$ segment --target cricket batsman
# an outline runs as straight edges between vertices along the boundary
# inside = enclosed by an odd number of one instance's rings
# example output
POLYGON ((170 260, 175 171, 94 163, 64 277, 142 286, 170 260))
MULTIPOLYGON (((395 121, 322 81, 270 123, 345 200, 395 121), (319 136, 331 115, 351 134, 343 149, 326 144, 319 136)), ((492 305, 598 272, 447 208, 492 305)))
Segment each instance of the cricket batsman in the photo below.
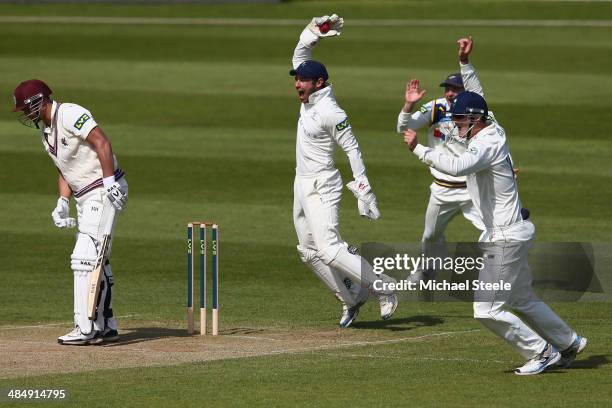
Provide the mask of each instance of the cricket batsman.
POLYGON ((343 19, 335 15, 315 17, 302 32, 293 54, 291 75, 295 80, 295 88, 301 103, 297 129, 296 152, 296 175, 294 185, 294 200, 293 217, 299 244, 297 248, 300 258, 328 287, 343 305, 343 312, 340 322, 340 327, 348 327, 357 316, 360 308, 366 301, 370 292, 379 300, 382 320, 390 318, 397 306, 397 296, 391 291, 374 289, 373 284, 375 280, 394 281, 385 275, 377 276, 368 262, 357 254, 341 237, 339 231, 339 207, 344 183, 334 161, 334 152, 337 144, 348 156, 354 180, 348 183, 347 188, 357 197, 359 214, 376 221, 380 216, 375 195, 372 191, 360 150, 347 115, 335 99, 326 68, 322 63, 311 59, 312 50, 322 38, 330 38, 340 35, 343 25, 343 19))
MULTIPOLYGON (((495 283, 502 280, 511 284, 511 290, 475 291, 474 317, 489 329, 512 345, 527 361, 515 370, 516 375, 530 375, 537 374, 554 365, 569 367, 579 353, 586 347, 587 339, 580 336, 534 294, 531 286, 532 278, 527 259, 529 249, 535 237, 535 228, 519 198, 515 175, 504 129, 496 122, 488 119, 488 108, 481 89, 459 93, 449 109, 456 131, 456 136, 465 141, 467 150, 459 156, 418 144, 416 134, 412 129, 404 132, 405 143, 422 162, 440 172, 455 177, 466 177, 467 190, 474 204, 482 214, 485 231, 480 238, 485 264, 478 277, 484 282, 495 283)), ((465 55, 460 64, 463 80, 466 85, 476 74, 467 58, 472 46, 471 38, 462 38, 457 42, 465 55)))
POLYGON ((123 210, 127 204, 128 186, 123 173, 112 151, 110 142, 89 111, 78 104, 56 102, 50 98, 52 92, 48 85, 40 80, 34 79, 21 82, 14 91, 14 112, 20 112, 19 121, 26 126, 40 128, 42 144, 58 171, 58 183, 59 197, 55 208, 50 215, 58 228, 74 228, 77 223, 70 215, 69 201, 73 196, 77 205, 78 231, 74 248, 71 257, 71 268, 73 272, 74 330, 58 338, 59 345, 87 345, 118 340, 117 322, 113 316, 112 304, 114 279, 108 257, 103 268, 103 275, 94 318, 90 320, 88 316, 88 285, 100 248, 102 235, 108 223, 114 224, 114 214, 123 210))

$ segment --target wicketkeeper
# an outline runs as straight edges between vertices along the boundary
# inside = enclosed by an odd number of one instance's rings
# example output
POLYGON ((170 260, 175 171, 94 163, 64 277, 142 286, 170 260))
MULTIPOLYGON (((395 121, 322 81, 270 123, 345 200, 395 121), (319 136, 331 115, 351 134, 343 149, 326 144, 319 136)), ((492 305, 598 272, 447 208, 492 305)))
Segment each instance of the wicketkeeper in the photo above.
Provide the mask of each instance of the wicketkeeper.
POLYGON ((56 206, 51 215, 54 223, 58 228, 74 228, 77 223, 70 215, 70 198, 75 197, 78 222, 78 234, 71 258, 74 287, 74 330, 58 339, 59 343, 65 345, 78 345, 97 344, 118 339, 117 323, 113 315, 112 305, 114 280, 109 261, 105 263, 94 320, 88 318, 88 286, 100 246, 102 234, 108 222, 114 224, 114 214, 123 210, 127 204, 128 186, 123 173, 112 151, 110 142, 89 111, 79 105, 54 101, 50 98, 52 91, 43 81, 34 79, 21 82, 14 91, 14 112, 22 112, 18 120, 24 125, 40 129, 43 146, 57 168, 59 196, 56 206))
MULTIPOLYGON (((338 36, 343 28, 343 19, 335 15, 315 17, 302 32, 292 58, 293 69, 289 72, 295 79, 295 85, 301 105, 297 127, 296 168, 293 217, 299 243, 297 247, 301 259, 329 288, 343 305, 343 314, 340 321, 340 327, 348 327, 355 319, 361 306, 367 301, 369 291, 379 300, 382 319, 388 319, 394 312, 397 306, 397 296, 390 290, 374 290, 373 282, 379 278, 375 275, 370 264, 350 249, 339 233, 339 207, 342 194, 343 182, 334 162, 334 152, 337 144, 348 156, 354 180, 347 184, 348 189, 357 197, 359 214, 376 221, 380 216, 375 195, 372 191, 358 144, 346 113, 336 102, 325 65, 311 59, 312 50, 322 38, 338 36)), ((389 277, 382 275, 382 280, 391 281, 389 277)))

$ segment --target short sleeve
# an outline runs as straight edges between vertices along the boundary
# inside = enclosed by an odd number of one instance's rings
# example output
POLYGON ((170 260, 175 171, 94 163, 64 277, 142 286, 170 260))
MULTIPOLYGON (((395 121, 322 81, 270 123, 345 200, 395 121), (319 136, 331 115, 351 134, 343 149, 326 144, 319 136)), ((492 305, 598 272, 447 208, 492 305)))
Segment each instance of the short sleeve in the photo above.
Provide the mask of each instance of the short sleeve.
POLYGON ((70 104, 64 111, 62 117, 62 124, 65 129, 76 136, 84 140, 88 137, 89 133, 98 125, 90 111, 78 105, 70 104))

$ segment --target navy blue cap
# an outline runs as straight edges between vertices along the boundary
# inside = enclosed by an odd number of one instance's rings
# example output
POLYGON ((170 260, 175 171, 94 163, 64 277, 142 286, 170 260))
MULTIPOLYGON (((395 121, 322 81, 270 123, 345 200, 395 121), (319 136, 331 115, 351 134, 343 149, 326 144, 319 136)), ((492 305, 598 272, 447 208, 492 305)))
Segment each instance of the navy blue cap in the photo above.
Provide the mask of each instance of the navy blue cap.
POLYGON ((303 62, 295 69, 290 70, 289 73, 290 76, 299 76, 306 79, 314 79, 323 78, 326 82, 329 77, 326 69, 324 65, 318 61, 312 60, 308 60, 303 62))
POLYGON ((450 109, 450 113, 453 115, 482 114, 486 118, 488 114, 488 107, 484 98, 480 95, 476 93, 468 91, 464 91, 459 94, 454 101, 450 109))
POLYGON ((442 87, 451 86, 460 88, 464 88, 462 77, 461 73, 453 73, 448 76, 439 86, 442 87))

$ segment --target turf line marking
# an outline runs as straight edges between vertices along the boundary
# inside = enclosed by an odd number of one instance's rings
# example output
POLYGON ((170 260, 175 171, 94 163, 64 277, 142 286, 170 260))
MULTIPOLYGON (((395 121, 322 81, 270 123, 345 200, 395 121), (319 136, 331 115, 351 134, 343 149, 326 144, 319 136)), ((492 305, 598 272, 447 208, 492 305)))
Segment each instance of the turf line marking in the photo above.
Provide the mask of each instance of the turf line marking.
MULTIPOLYGON (((401 357, 401 360, 430 361, 436 361, 447 362, 451 361, 462 362, 490 363, 509 364, 515 362, 511 361, 491 360, 486 360, 466 358, 445 358, 423 357, 401 357)), ((365 354, 366 355, 358 354, 341 354, 336 356, 339 357, 365 358, 382 359, 391 359, 396 360, 399 358, 397 357, 381 356, 377 355, 365 354)))
MULTIPOLYGON (((309 21, 302 19, 276 19, 254 18, 175 18, 153 17, 115 17, 93 16, 0 16, 0 23, 36 23, 77 24, 82 25, 91 24, 145 25, 238 26, 302 26, 309 21)), ((428 19, 412 20, 408 19, 355 19, 350 21, 350 26, 361 27, 429 27, 449 26, 456 27, 561 27, 612 27, 612 20, 551 20, 543 19, 537 20, 515 19, 468 19, 464 20, 428 19)))
MULTIPOLYGON (((54 323, 34 325, 14 326, 0 326, 0 330, 10 330, 30 328, 48 327, 55 326, 61 326, 71 324, 73 324, 73 321, 66 321, 64 322, 54 323)), ((125 318, 136 317, 139 315, 135 314, 134 315, 130 315, 116 316, 116 318, 125 318)))
POLYGON ((391 344, 422 340, 427 338, 458 335, 478 332, 482 329, 474 329, 472 330, 458 331, 435 333, 412 337, 407 337, 395 339, 382 340, 349 342, 345 343, 309 347, 294 349, 289 349, 273 351, 261 355, 269 355, 291 353, 297 353, 333 349, 349 347, 355 347, 371 345, 391 344))
POLYGON ((222 335, 223 337, 234 338, 240 338, 257 340, 274 341, 281 341, 283 340, 266 337, 249 336, 239 335, 233 335, 229 334, 231 335, 222 335))

